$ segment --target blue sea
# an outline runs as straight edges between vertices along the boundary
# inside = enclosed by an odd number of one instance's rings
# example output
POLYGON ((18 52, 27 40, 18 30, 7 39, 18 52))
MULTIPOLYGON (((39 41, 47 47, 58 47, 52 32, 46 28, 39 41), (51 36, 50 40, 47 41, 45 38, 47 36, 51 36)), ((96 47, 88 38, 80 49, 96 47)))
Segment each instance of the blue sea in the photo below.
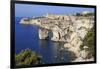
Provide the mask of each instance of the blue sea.
POLYGON ((18 17, 16 17, 15 20, 15 53, 17 54, 21 52, 21 50, 23 50, 27 48, 29 48, 36 52, 37 53, 41 56, 42 56, 42 63, 45 64, 60 63, 65 63, 69 62, 73 59, 73 55, 71 54, 70 53, 70 52, 65 49, 63 47, 64 43, 62 42, 56 42, 48 40, 40 40, 38 35, 38 31, 39 27, 34 25, 24 25, 19 23, 22 18, 18 17), (61 51, 59 50, 62 48, 64 49, 61 51))

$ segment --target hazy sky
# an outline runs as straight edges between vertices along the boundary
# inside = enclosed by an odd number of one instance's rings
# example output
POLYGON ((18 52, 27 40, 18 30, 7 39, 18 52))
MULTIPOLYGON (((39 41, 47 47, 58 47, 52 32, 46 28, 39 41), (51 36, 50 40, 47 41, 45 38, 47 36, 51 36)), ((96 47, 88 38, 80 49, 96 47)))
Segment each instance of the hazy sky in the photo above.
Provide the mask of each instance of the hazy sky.
POLYGON ((69 14, 67 15, 80 12, 85 11, 87 11, 94 12, 94 8, 86 8, 72 7, 68 7, 54 6, 50 6, 40 5, 36 5, 32 4, 34 5, 24 4, 16 4, 15 7, 15 16, 20 17, 29 17, 38 16, 36 17, 41 16, 42 16, 46 14, 46 13, 57 14, 69 14))

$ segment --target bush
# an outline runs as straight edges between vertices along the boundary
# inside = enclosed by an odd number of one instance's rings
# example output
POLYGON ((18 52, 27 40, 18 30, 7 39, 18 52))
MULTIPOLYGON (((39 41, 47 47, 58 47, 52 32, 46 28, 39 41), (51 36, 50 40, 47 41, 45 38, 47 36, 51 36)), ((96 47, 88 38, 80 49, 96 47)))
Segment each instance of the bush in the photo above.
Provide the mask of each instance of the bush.
POLYGON ((94 56, 94 49, 95 45, 94 47, 95 43, 94 45, 95 39, 94 41, 95 37, 95 33, 94 26, 87 34, 85 37, 85 39, 83 41, 83 45, 82 44, 81 49, 83 49, 83 46, 88 46, 89 47, 85 50, 89 51, 89 57, 88 55, 89 58, 94 56))
POLYGON ((15 66, 20 66, 27 65, 30 66, 28 65, 40 64, 41 59, 42 58, 30 49, 26 49, 24 50, 23 50, 18 54, 15 55, 15 66))

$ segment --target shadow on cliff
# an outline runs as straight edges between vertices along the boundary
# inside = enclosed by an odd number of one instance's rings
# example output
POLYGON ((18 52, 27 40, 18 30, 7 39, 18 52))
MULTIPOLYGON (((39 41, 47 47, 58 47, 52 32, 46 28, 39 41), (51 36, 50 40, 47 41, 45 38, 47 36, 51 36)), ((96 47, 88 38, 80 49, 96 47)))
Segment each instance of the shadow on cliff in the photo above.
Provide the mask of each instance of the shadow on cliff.
POLYGON ((74 52, 68 51, 68 54, 66 55, 70 55, 68 58, 68 59, 70 62, 75 60, 77 58, 74 52))
POLYGON ((52 36, 53 38, 53 34, 52 30, 49 30, 48 35, 49 36, 45 39, 50 40, 51 40, 52 36))

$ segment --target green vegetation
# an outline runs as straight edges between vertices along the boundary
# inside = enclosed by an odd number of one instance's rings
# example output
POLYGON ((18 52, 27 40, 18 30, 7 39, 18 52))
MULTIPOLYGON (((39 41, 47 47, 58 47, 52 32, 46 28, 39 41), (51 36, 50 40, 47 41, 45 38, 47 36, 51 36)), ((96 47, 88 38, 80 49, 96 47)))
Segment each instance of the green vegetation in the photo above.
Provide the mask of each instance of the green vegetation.
POLYGON ((24 50, 23 50, 18 54, 15 55, 15 65, 18 66, 23 66, 23 65, 27 66, 31 65, 40 64, 41 60, 41 57, 34 52, 30 49, 26 49, 24 50))
POLYGON ((94 26, 87 34, 84 40, 83 41, 83 45, 81 47, 82 50, 83 48, 83 46, 89 46, 88 47, 88 48, 84 50, 90 51, 89 52, 88 58, 90 58, 94 56, 94 52, 95 42, 95 33, 94 26))
POLYGON ((94 13, 91 12, 86 14, 76 13, 76 16, 94 16, 94 13))

